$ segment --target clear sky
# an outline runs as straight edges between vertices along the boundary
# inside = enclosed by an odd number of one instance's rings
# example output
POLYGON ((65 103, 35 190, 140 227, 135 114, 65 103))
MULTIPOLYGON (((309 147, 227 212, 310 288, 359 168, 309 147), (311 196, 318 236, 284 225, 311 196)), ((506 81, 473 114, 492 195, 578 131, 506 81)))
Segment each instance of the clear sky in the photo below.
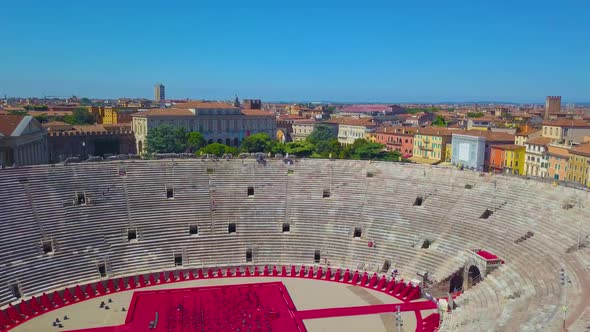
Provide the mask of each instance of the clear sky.
POLYGON ((251 1, 195 0, 188 1, 116 0, 5 0, 0 8, 0 93, 12 96, 83 96, 101 98, 134 97, 153 97, 153 84, 160 81, 166 85, 168 98, 231 99, 236 93, 242 98, 260 98, 264 100, 321 100, 379 102, 430 102, 487 100, 541 103, 546 95, 562 95, 566 102, 590 101, 590 0, 521 1, 517 0, 437 0, 371 1, 293 0, 251 1))

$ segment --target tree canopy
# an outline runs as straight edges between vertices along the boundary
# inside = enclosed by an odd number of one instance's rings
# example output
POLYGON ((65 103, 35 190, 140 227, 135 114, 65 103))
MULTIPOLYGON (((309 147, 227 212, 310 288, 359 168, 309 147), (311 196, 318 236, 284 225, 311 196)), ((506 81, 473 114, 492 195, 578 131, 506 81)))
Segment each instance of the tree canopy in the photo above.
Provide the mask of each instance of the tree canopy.
POLYGON ((224 144, 218 143, 211 143, 201 148, 197 153, 197 155, 208 154, 216 155, 217 156, 221 156, 228 153, 235 154, 233 155, 237 154, 237 148, 228 146, 224 144))
POLYGON ((40 111, 46 111, 48 110, 48 106, 46 105, 26 105, 23 107, 27 110, 40 111))
POLYGON ((187 148, 192 152, 196 151, 206 146, 206 141, 203 135, 199 132, 189 132, 187 135, 187 148))
POLYGON ((396 151, 390 152, 384 150, 384 145, 377 143, 371 142, 364 139, 358 139, 350 146, 345 147, 342 152, 340 157, 344 159, 367 160, 400 161, 401 157, 400 153, 396 151))
POLYGON ((240 149, 241 152, 251 153, 260 152, 266 152, 270 151, 272 139, 268 134, 264 133, 256 133, 245 138, 242 142, 240 149))
POLYGON ((28 112, 23 110, 10 110, 9 112, 8 110, 8 115, 19 115, 23 116, 24 114, 24 116, 28 115, 28 112))
POLYGON ((184 128, 178 128, 176 129, 169 125, 165 125, 153 128, 148 131, 146 139, 146 149, 147 153, 181 153, 186 151, 187 145, 187 134, 184 128))
POLYGON ((63 120, 67 123, 73 125, 95 124, 95 119, 93 115, 85 108, 76 108, 75 110, 74 108, 72 115, 68 115, 64 116, 63 120))
POLYGON ((432 125, 438 127, 447 127, 448 124, 446 120, 443 116, 439 115, 438 114, 434 120, 433 119, 432 125))
POLYGON ((483 117, 484 115, 484 113, 482 112, 468 112, 467 115, 467 117, 472 118, 476 118, 483 117))

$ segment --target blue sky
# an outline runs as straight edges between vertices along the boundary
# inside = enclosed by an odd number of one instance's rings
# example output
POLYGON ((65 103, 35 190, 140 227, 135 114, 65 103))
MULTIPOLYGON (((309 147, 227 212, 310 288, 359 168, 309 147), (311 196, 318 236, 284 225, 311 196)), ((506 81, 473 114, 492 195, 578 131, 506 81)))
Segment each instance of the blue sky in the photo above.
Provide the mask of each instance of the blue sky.
POLYGON ((323 100, 377 102, 424 102, 489 100, 523 102, 542 102, 545 95, 562 95, 564 100, 574 102, 590 100, 590 1, 515 1, 499 0, 363 1, 299 0, 250 1, 52 0, 3 1, 0 19, 0 93, 12 96, 74 95, 102 98, 131 97, 152 97, 153 84, 160 81, 166 85, 168 98, 230 99, 236 93, 242 98, 260 98, 264 100, 323 100))

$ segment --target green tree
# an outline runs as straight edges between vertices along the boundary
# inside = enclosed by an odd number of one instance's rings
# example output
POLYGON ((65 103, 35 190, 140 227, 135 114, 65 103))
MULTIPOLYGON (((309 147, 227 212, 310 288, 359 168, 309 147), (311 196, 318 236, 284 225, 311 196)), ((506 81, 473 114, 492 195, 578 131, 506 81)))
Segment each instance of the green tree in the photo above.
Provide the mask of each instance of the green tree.
POLYGON ((92 101, 90 99, 86 98, 81 98, 80 103, 80 105, 85 106, 92 106, 92 101))
POLYGON ((94 124, 95 122, 94 116, 85 108, 81 107, 83 108, 78 108, 74 109, 72 115, 70 115, 64 116, 64 122, 69 123, 67 124, 75 125, 94 124))
POLYGON ((272 141, 271 137, 265 133, 256 133, 245 138, 242 142, 240 149, 241 152, 251 153, 258 152, 268 152, 271 147, 272 141))
POLYGON ((447 122, 445 118, 443 116, 437 115, 435 119, 433 120, 432 125, 438 127, 447 127, 447 122))
POLYGON ((189 132, 187 135, 187 147, 191 153, 198 150, 206 146, 206 141, 202 134, 199 132, 189 132))
POLYGON ((48 110, 48 106, 46 105, 27 105, 23 107, 27 110, 40 111, 46 111, 48 110))
POLYGON ((357 139, 351 146, 346 148, 350 151, 344 153, 347 154, 348 152, 350 159, 365 160, 397 161, 401 160, 401 156, 399 152, 395 151, 393 152, 389 152, 384 150, 384 145, 377 143, 370 142, 364 139, 357 139))
POLYGON ((41 113, 43 114, 35 115, 34 118, 41 123, 45 123, 49 121, 49 120, 46 114, 45 113, 41 113))
POLYGON ((199 150, 196 154, 199 155, 206 154, 210 154, 218 156, 222 156, 225 154, 229 153, 233 154, 237 154, 237 148, 228 146, 224 144, 218 143, 213 143, 208 145, 207 145, 199 150))
POLYGON ((314 130, 310 133, 306 139, 309 142, 313 144, 318 144, 319 142, 326 141, 326 142, 332 139, 337 137, 336 133, 332 130, 330 126, 325 124, 319 124, 314 127, 314 130))
POLYGON ((286 153, 292 154, 297 156, 300 157, 307 157, 311 155, 314 151, 315 146, 311 143, 307 141, 303 140, 304 141, 299 141, 291 142, 287 143, 285 149, 286 153))
POLYGON ((168 125, 164 125, 159 127, 150 129, 147 134, 146 141, 146 149, 147 153, 181 153, 186 151, 187 147, 187 135, 184 128, 178 128, 176 129, 168 125))
POLYGON ((8 115, 15 115, 24 116, 28 115, 28 112, 23 110, 10 110, 8 113, 8 115))
POLYGON ((476 118, 483 117, 484 115, 484 113, 482 112, 468 112, 467 115, 467 117, 472 118, 476 118))

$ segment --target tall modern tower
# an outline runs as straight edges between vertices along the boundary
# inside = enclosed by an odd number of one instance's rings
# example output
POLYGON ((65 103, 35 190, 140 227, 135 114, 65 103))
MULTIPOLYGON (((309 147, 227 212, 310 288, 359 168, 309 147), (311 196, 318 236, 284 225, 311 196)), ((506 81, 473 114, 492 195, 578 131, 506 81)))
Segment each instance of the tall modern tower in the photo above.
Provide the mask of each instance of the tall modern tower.
POLYGON ((561 96, 547 96, 546 98, 544 119, 547 120, 549 119, 551 113, 555 113, 560 112, 561 108, 561 96))
POLYGON ((159 83, 157 83, 154 87, 154 100, 157 101, 164 101, 165 99, 165 87, 163 84, 159 83))

